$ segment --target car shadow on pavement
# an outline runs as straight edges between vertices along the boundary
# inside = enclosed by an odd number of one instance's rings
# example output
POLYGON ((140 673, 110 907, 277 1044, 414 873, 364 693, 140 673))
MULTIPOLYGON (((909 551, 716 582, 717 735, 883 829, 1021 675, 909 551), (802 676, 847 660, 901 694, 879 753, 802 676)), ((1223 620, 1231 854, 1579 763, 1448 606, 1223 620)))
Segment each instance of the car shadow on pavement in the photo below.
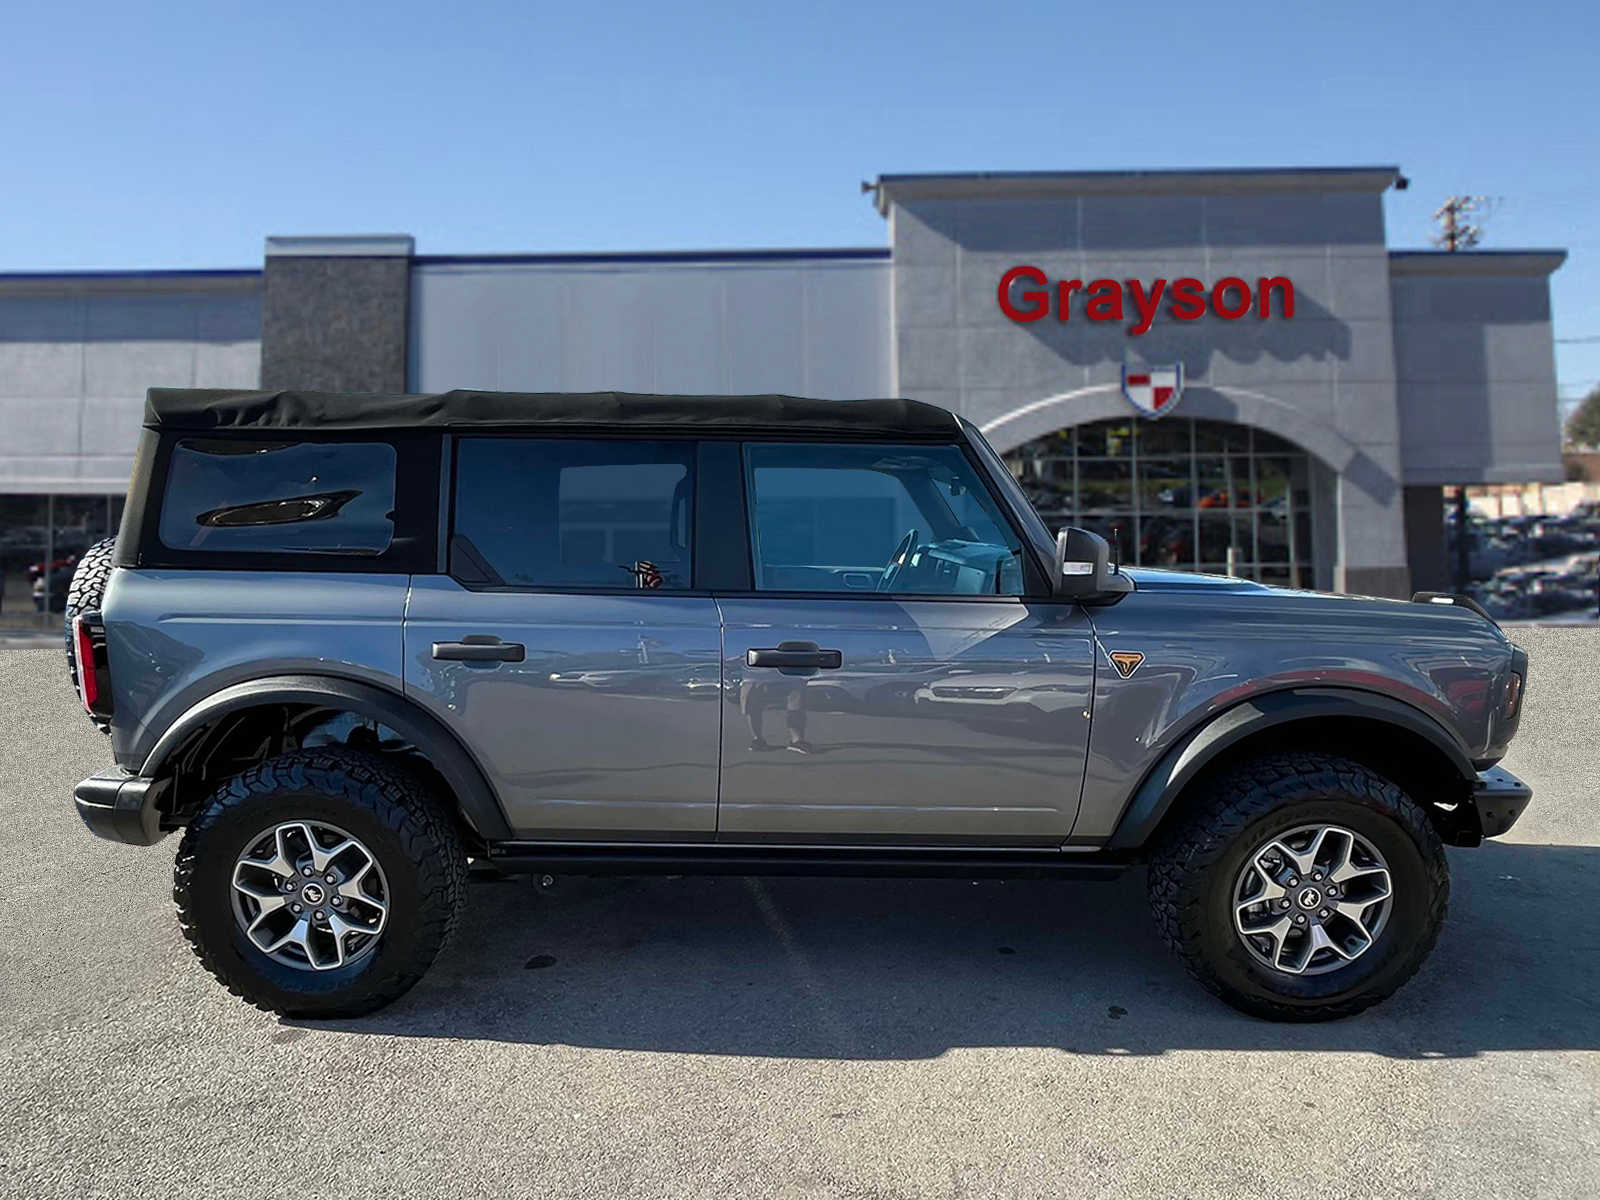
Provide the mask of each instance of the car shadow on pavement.
POLYGON ((520 876, 472 885, 458 938, 418 988, 391 1007, 362 1020, 318 1023, 318 1027, 376 1034, 730 1055, 871 1059, 925 1059, 959 1047, 1042 1046, 1089 1054, 1147 1055, 1186 1049, 1363 1051, 1401 1058, 1457 1058, 1506 1049, 1600 1049, 1600 928, 1588 912, 1600 866, 1600 847, 1487 843, 1477 851, 1451 851, 1454 885, 1450 915, 1438 946, 1417 979, 1380 1007, 1352 1019, 1319 1025, 1284 1025, 1248 1018, 1194 985, 1159 941, 1144 906, 1142 871, 1111 885, 1037 881, 763 878, 560 878, 548 891, 520 876))

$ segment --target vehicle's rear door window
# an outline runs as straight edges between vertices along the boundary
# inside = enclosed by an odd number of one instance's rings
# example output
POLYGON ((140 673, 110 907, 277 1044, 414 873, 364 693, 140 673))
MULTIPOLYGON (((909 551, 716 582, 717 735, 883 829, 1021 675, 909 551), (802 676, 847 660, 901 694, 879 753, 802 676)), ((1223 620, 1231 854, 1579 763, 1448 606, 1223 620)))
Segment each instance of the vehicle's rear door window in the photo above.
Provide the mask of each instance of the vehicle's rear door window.
POLYGON ((160 541, 170 549, 188 551, 378 556, 388 549, 394 537, 397 457, 394 445, 381 442, 320 442, 194 438, 180 441, 172 448, 159 526, 160 541))
POLYGON ((451 571, 458 579, 487 586, 667 591, 691 587, 690 539, 695 447, 691 441, 654 441, 467 437, 458 442, 451 571))

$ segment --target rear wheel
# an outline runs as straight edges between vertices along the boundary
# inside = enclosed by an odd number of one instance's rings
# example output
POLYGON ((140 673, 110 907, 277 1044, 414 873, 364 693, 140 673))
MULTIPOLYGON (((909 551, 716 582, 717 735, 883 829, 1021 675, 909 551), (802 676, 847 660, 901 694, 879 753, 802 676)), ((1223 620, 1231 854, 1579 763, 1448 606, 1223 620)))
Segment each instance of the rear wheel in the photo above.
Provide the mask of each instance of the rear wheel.
POLYGON ((467 865, 464 849, 442 802, 412 773, 379 755, 339 747, 292 751, 264 763, 222 785, 185 833, 175 867, 174 895, 181 927, 201 962, 229 990, 259 1007, 294 1017, 350 1017, 372 1011, 400 996, 420 978, 451 936, 464 892, 467 865))
POLYGON ((1390 780, 1357 763, 1326 754, 1274 754, 1242 764, 1214 780, 1182 822, 1167 835, 1151 859, 1149 889, 1152 908, 1162 934, 1201 985, 1244 1011, 1276 1020, 1315 1021, 1351 1015, 1391 995, 1417 971, 1435 942, 1448 902, 1448 867, 1441 841, 1422 808, 1390 780))

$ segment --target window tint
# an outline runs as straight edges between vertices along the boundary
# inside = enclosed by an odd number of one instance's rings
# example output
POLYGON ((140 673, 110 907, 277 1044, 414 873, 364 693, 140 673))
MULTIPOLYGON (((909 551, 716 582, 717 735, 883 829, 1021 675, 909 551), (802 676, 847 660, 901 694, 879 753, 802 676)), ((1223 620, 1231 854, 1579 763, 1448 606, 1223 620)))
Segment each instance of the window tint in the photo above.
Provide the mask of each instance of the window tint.
POLYGON ((452 570, 458 577, 484 583, 549 587, 685 589, 691 585, 689 544, 693 444, 688 442, 637 442, 552 439, 470 438, 458 443, 452 570))
POLYGON ((1023 588, 1020 544, 970 463, 955 446, 752 444, 745 447, 757 590, 945 595, 1021 595, 1023 588))
POLYGON ((380 555, 393 539, 397 453, 386 443, 336 443, 187 439, 173 447, 159 526, 160 541, 170 549, 230 552, 380 555))

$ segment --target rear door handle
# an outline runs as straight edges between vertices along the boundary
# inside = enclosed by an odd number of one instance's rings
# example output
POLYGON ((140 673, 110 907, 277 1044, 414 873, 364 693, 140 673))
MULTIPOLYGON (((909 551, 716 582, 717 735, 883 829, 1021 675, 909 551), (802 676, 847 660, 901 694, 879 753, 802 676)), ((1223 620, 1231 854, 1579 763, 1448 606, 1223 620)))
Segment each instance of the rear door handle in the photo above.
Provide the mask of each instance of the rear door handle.
POLYGON ((472 662, 523 662, 525 657, 525 646, 520 643, 500 641, 496 636, 470 635, 459 642, 432 642, 432 657, 436 660, 448 660, 472 662))
POLYGON ((746 654, 747 666, 761 668, 774 668, 784 673, 801 672, 819 669, 839 669, 842 665, 842 653, 836 649, 821 649, 813 642, 784 642, 775 648, 748 648, 746 654))

